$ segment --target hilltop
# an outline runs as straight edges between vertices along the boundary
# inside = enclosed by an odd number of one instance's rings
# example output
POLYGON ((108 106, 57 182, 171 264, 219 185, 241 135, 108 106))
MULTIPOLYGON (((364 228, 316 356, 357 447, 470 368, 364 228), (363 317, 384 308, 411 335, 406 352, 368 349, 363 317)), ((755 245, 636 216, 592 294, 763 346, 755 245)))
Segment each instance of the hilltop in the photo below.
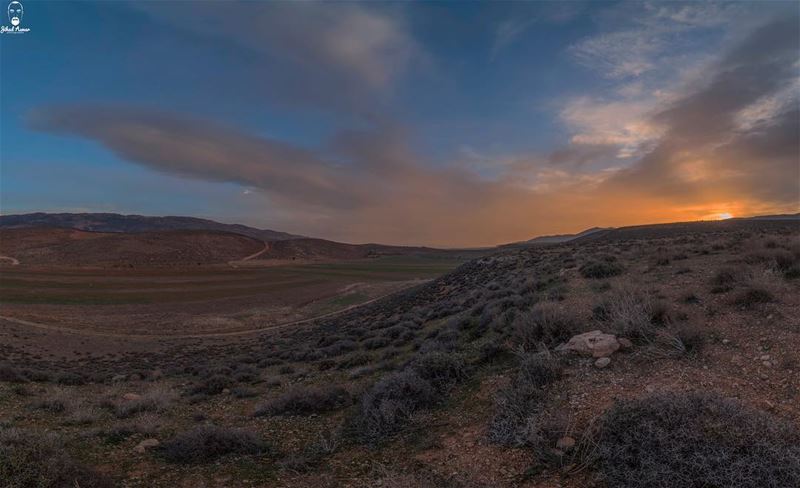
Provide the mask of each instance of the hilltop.
POLYGON ((0 215, 0 228, 26 228, 35 227, 68 228, 97 232, 119 232, 123 233, 138 232, 184 230, 209 230, 236 233, 264 241, 275 241, 299 238, 304 237, 283 232, 266 229, 259 229, 239 224, 225 224, 210 220, 192 217, 176 216, 157 216, 125 215, 113 213, 37 213, 13 215, 0 215))

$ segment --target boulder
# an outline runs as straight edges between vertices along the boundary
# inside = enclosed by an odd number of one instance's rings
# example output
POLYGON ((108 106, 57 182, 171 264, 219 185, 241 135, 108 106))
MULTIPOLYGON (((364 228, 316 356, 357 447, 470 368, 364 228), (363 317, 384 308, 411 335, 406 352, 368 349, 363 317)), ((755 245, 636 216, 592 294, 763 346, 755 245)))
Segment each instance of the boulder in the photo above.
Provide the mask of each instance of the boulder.
POLYGON ((596 360, 594 364, 596 367, 601 369, 606 367, 611 363, 611 359, 608 357, 601 357, 596 360))
POLYGON ((598 329, 593 331, 574 336, 565 344, 558 346, 555 350, 565 352, 575 352, 580 354, 597 358, 608 357, 620 348, 620 344, 617 340, 616 336, 604 333, 598 329))
POLYGON ((156 447, 160 445, 160 443, 157 439, 152 438, 146 439, 140 442, 134 449, 135 452, 140 453, 144 453, 147 449, 156 447))
POLYGON ((576 440, 569 436, 565 436, 557 440, 557 446, 556 444, 557 449, 564 451, 568 450, 575 446, 576 440))

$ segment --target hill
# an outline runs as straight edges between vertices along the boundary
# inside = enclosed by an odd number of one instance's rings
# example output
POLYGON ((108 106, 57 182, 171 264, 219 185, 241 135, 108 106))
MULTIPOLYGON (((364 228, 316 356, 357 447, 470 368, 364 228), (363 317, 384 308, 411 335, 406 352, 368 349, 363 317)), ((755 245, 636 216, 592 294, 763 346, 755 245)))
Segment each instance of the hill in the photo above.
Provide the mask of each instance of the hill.
POLYGON ((747 218, 735 218, 723 220, 686 222, 632 226, 601 230, 590 234, 577 237, 574 242, 606 242, 643 239, 671 238, 688 235, 710 234, 722 232, 741 231, 766 231, 778 229, 800 229, 800 214, 787 215, 762 216, 747 218))
POLYGON ((199 230, 178 230, 151 232, 123 233, 90 232, 74 229, 52 228, 38 228, 12 228, 0 229, 0 254, 14 258, 24 265, 127 267, 158 266, 189 266, 218 264, 243 258, 263 250, 265 246, 261 241, 235 233, 199 230))
POLYGON ((442 256, 472 258, 486 254, 487 250, 467 250, 455 249, 451 250, 422 247, 396 246, 376 244, 350 244, 320 239, 302 238, 269 243, 269 250, 261 257, 262 259, 323 261, 330 260, 346 260, 372 258, 384 256, 442 256))
POLYGON ((239 224, 225 224, 210 220, 192 217, 174 216, 159 217, 136 215, 124 215, 112 213, 42 213, 37 213, 0 216, 0 228, 28 228, 32 227, 69 228, 88 231, 103 232, 138 232, 184 230, 204 230, 228 232, 236 233, 264 241, 276 241, 303 237, 287 233, 265 229, 259 229, 239 224))
MULTIPOLYGON (((230 337, 196 336, 182 340, 113 338, 87 333, 73 335, 30 318, 0 321, 0 397, 8 414, 0 425, 0 458, 37 460, 25 469, 7 469, 23 487, 26 473, 55 477, 66 469, 82 474, 80 486, 174 486, 178 475, 196 487, 213 477, 216 486, 232 486, 230 480, 249 480, 257 487, 454 487, 672 488, 677 485, 746 488, 800 486, 800 414, 797 373, 800 362, 800 230, 795 222, 757 219, 744 222, 673 224, 609 231, 614 239, 577 239, 559 244, 504 249, 466 263, 439 278, 341 312, 230 337), (58 454, 58 464, 43 461, 58 454)), ((170 322, 153 323, 154 333, 163 330, 170 322)))
POLYGON ((519 244, 550 244, 566 242, 602 231, 610 230, 611 228, 594 227, 575 234, 567 234, 540 236, 519 244))

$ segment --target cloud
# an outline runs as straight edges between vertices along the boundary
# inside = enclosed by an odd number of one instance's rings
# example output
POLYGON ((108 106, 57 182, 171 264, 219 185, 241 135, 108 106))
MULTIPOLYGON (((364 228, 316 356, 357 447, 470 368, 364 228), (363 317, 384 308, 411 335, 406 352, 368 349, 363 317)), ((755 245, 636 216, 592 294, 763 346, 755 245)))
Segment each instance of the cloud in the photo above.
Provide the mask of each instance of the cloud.
MULTIPOLYGON (((798 21, 793 16, 764 25, 707 68, 706 83, 647 104, 600 104, 591 98, 565 108, 562 115, 578 130, 571 144, 548 155, 510 158, 499 165, 501 172, 487 177, 458 165, 436 166, 415 150, 411 128, 384 123, 359 131, 344 131, 310 149, 208 122, 165 113, 122 107, 45 107, 32 114, 30 124, 37 129, 95 140, 124 159, 166 173, 203 180, 234 182, 254 191, 251 201, 260 197, 281 220, 269 222, 272 227, 353 242, 375 241, 446 246, 493 244, 525 239, 540 233, 576 231, 596 225, 620 225, 700 218, 709 214, 797 210, 798 155, 800 146, 796 98, 798 21), (624 166, 612 164, 621 148, 633 148, 624 166), (597 168, 595 163, 606 158, 613 161, 597 168), (620 130, 611 122, 621 120, 620 130), (754 123, 741 124, 742 117, 754 123)), ((466 152, 482 159, 479 149, 466 152)))
POLYGON ((765 16, 773 14, 775 5, 761 5, 754 3, 712 1, 700 3, 671 2, 662 4, 622 2, 616 4, 596 16, 601 30, 598 34, 584 38, 572 46, 569 51, 578 62, 610 79, 624 80, 671 75, 676 66, 690 64, 695 58, 703 56, 709 43, 717 37, 728 34, 727 30, 733 26, 744 31, 750 30, 753 22, 764 23, 765 16))
POLYGON ((800 152, 797 97, 797 46, 800 42, 799 18, 790 16, 770 23, 758 29, 721 59, 708 75, 710 80, 706 86, 675 101, 651 117, 652 122, 665 126, 665 131, 657 146, 629 170, 619 175, 617 183, 621 186, 647 184, 658 194, 677 198, 694 198, 707 194, 741 194, 779 205, 798 205, 797 182, 800 177, 797 156, 800 152), (769 123, 741 126, 741 114, 764 100, 773 100, 777 98, 785 101, 781 108, 774 107, 760 115, 769 117, 769 123), (796 91, 793 97, 785 93, 787 89, 796 91))
POLYGON ((655 108, 655 101, 651 99, 641 98, 607 101, 593 99, 589 97, 579 97, 569 101, 560 114, 561 119, 566 123, 573 133, 571 140, 574 144, 600 146, 618 146, 618 158, 626 158, 639 155, 645 147, 660 136, 661 128, 650 120, 647 114, 655 108))
POLYGON ((233 44, 263 57, 262 62, 252 67, 253 75, 271 80, 270 87, 278 90, 297 104, 375 117, 387 107, 380 103, 389 95, 413 63, 426 63, 427 56, 408 30, 402 10, 378 5, 346 3, 290 2, 251 2, 235 0, 227 2, 198 2, 190 5, 172 2, 136 2, 132 7, 148 15, 155 21, 168 24, 170 28, 197 36, 209 37, 233 44))

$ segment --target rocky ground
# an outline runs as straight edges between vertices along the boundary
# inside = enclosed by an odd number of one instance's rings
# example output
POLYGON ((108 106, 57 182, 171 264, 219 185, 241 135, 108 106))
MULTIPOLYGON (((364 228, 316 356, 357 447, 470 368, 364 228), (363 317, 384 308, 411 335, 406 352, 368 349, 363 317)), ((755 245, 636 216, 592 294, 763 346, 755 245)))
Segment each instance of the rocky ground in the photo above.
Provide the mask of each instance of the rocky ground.
POLYGON ((762 227, 696 229, 510 250, 472 261, 434 281, 332 317, 236 340, 188 341, 160 349, 89 361, 23 356, 0 366, 0 476, 8 486, 301 486, 404 486, 659 487, 685 486, 800 487, 800 407, 800 229, 795 222, 762 227))

